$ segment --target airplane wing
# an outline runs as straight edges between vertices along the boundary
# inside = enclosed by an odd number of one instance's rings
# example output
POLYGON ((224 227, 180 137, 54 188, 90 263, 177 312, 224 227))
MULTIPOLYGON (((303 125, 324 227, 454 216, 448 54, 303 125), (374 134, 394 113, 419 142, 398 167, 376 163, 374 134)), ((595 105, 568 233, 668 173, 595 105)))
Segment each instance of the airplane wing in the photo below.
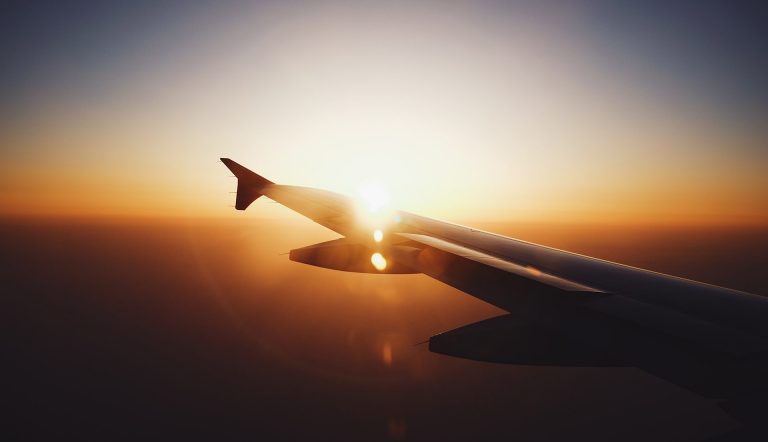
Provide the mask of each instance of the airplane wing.
POLYGON ((329 191, 273 183, 229 159, 221 159, 238 179, 236 208, 242 210, 263 195, 344 236, 339 239, 290 251, 290 260, 343 271, 375 273, 422 273, 508 311, 503 315, 430 337, 429 349, 434 352, 478 360, 529 365, 637 367, 709 398, 743 398, 768 389, 768 298, 601 260, 396 210, 368 213, 349 198, 329 191))

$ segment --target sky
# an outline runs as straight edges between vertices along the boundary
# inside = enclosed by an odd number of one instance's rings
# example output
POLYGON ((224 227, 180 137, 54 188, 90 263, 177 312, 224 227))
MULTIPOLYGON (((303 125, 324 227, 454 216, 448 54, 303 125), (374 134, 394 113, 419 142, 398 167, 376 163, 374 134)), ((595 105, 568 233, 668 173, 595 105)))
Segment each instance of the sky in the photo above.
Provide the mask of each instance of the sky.
MULTIPOLYGON (((367 1, 205 2, 74 2, 5 2, 0 15, 0 45, 4 59, 0 73, 0 214, 19 216, 232 216, 234 181, 217 158, 228 156, 278 183, 308 185, 354 195, 361 184, 372 180, 385 184, 396 207, 449 220, 600 222, 672 224, 767 224, 768 218, 768 12, 764 6, 723 2, 645 2, 631 6, 622 2, 367 1)), ((249 210, 265 217, 290 217, 288 211, 260 200, 249 210)))
POLYGON ((331 271, 289 261, 287 251, 332 238, 327 230, 262 197, 244 213, 234 211, 235 181, 218 158, 227 156, 276 182, 324 188, 352 195, 369 185, 385 185, 395 207, 598 258, 764 295, 768 276, 763 270, 768 242, 768 14, 764 7, 732 2, 644 2, 358 1, 290 0, 270 2, 107 1, 5 1, 0 8, 0 292, 9 300, 1 339, 8 350, 10 429, 30 438, 36 434, 154 437, 161 433, 303 440, 324 436, 335 440, 486 439, 699 440, 739 428, 715 403, 635 369, 539 368, 483 363, 431 353, 422 343, 432 335, 499 314, 499 309, 423 275, 388 276, 331 271))

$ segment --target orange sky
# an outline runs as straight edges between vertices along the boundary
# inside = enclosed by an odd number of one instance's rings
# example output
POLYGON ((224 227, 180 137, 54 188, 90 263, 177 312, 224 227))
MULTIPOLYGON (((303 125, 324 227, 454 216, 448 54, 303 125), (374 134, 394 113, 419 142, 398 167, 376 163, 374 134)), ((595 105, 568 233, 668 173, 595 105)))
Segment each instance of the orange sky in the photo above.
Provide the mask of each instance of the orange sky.
MULTIPOLYGON (((395 207, 450 220, 484 220, 736 224, 768 224, 768 158, 765 129, 725 113, 705 97, 690 93, 653 69, 634 69, 633 54, 606 53, 581 22, 568 12, 540 11, 530 16, 499 16, 464 3, 439 10, 425 6, 382 11, 336 5, 323 7, 263 6, 246 11, 206 12, 177 21, 149 44, 110 56, 109 42, 104 43, 104 67, 97 72, 73 59, 71 73, 90 78, 69 88, 68 79, 52 76, 19 111, 3 117, 0 135, 0 213, 19 215, 133 215, 232 216, 234 181, 217 158, 228 156, 279 183, 307 185, 354 194, 361 182, 372 178, 387 184, 395 207)), ((290 216, 282 208, 260 201, 249 210, 268 217, 290 216)))

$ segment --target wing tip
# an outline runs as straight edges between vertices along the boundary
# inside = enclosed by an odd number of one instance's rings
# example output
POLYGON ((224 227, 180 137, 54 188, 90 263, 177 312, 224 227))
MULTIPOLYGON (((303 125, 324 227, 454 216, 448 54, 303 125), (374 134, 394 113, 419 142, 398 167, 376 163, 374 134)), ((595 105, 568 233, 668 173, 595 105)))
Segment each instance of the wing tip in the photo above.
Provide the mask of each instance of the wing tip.
POLYGON ((220 158, 223 164, 237 177, 238 181, 236 200, 236 210, 244 210, 254 201, 262 195, 262 191, 264 187, 275 183, 259 175, 238 163, 228 158, 220 158))

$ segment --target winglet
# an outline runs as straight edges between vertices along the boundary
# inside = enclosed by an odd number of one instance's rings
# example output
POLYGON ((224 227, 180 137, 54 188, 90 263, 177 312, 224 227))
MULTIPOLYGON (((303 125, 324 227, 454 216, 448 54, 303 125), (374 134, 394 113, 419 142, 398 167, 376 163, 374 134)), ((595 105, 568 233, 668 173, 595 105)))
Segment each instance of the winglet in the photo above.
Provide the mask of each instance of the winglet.
POLYGON ((228 158, 222 158, 220 159, 238 179, 236 202, 235 206, 237 210, 244 210, 254 201, 262 195, 261 191, 264 187, 274 183, 261 176, 232 160, 228 158))

